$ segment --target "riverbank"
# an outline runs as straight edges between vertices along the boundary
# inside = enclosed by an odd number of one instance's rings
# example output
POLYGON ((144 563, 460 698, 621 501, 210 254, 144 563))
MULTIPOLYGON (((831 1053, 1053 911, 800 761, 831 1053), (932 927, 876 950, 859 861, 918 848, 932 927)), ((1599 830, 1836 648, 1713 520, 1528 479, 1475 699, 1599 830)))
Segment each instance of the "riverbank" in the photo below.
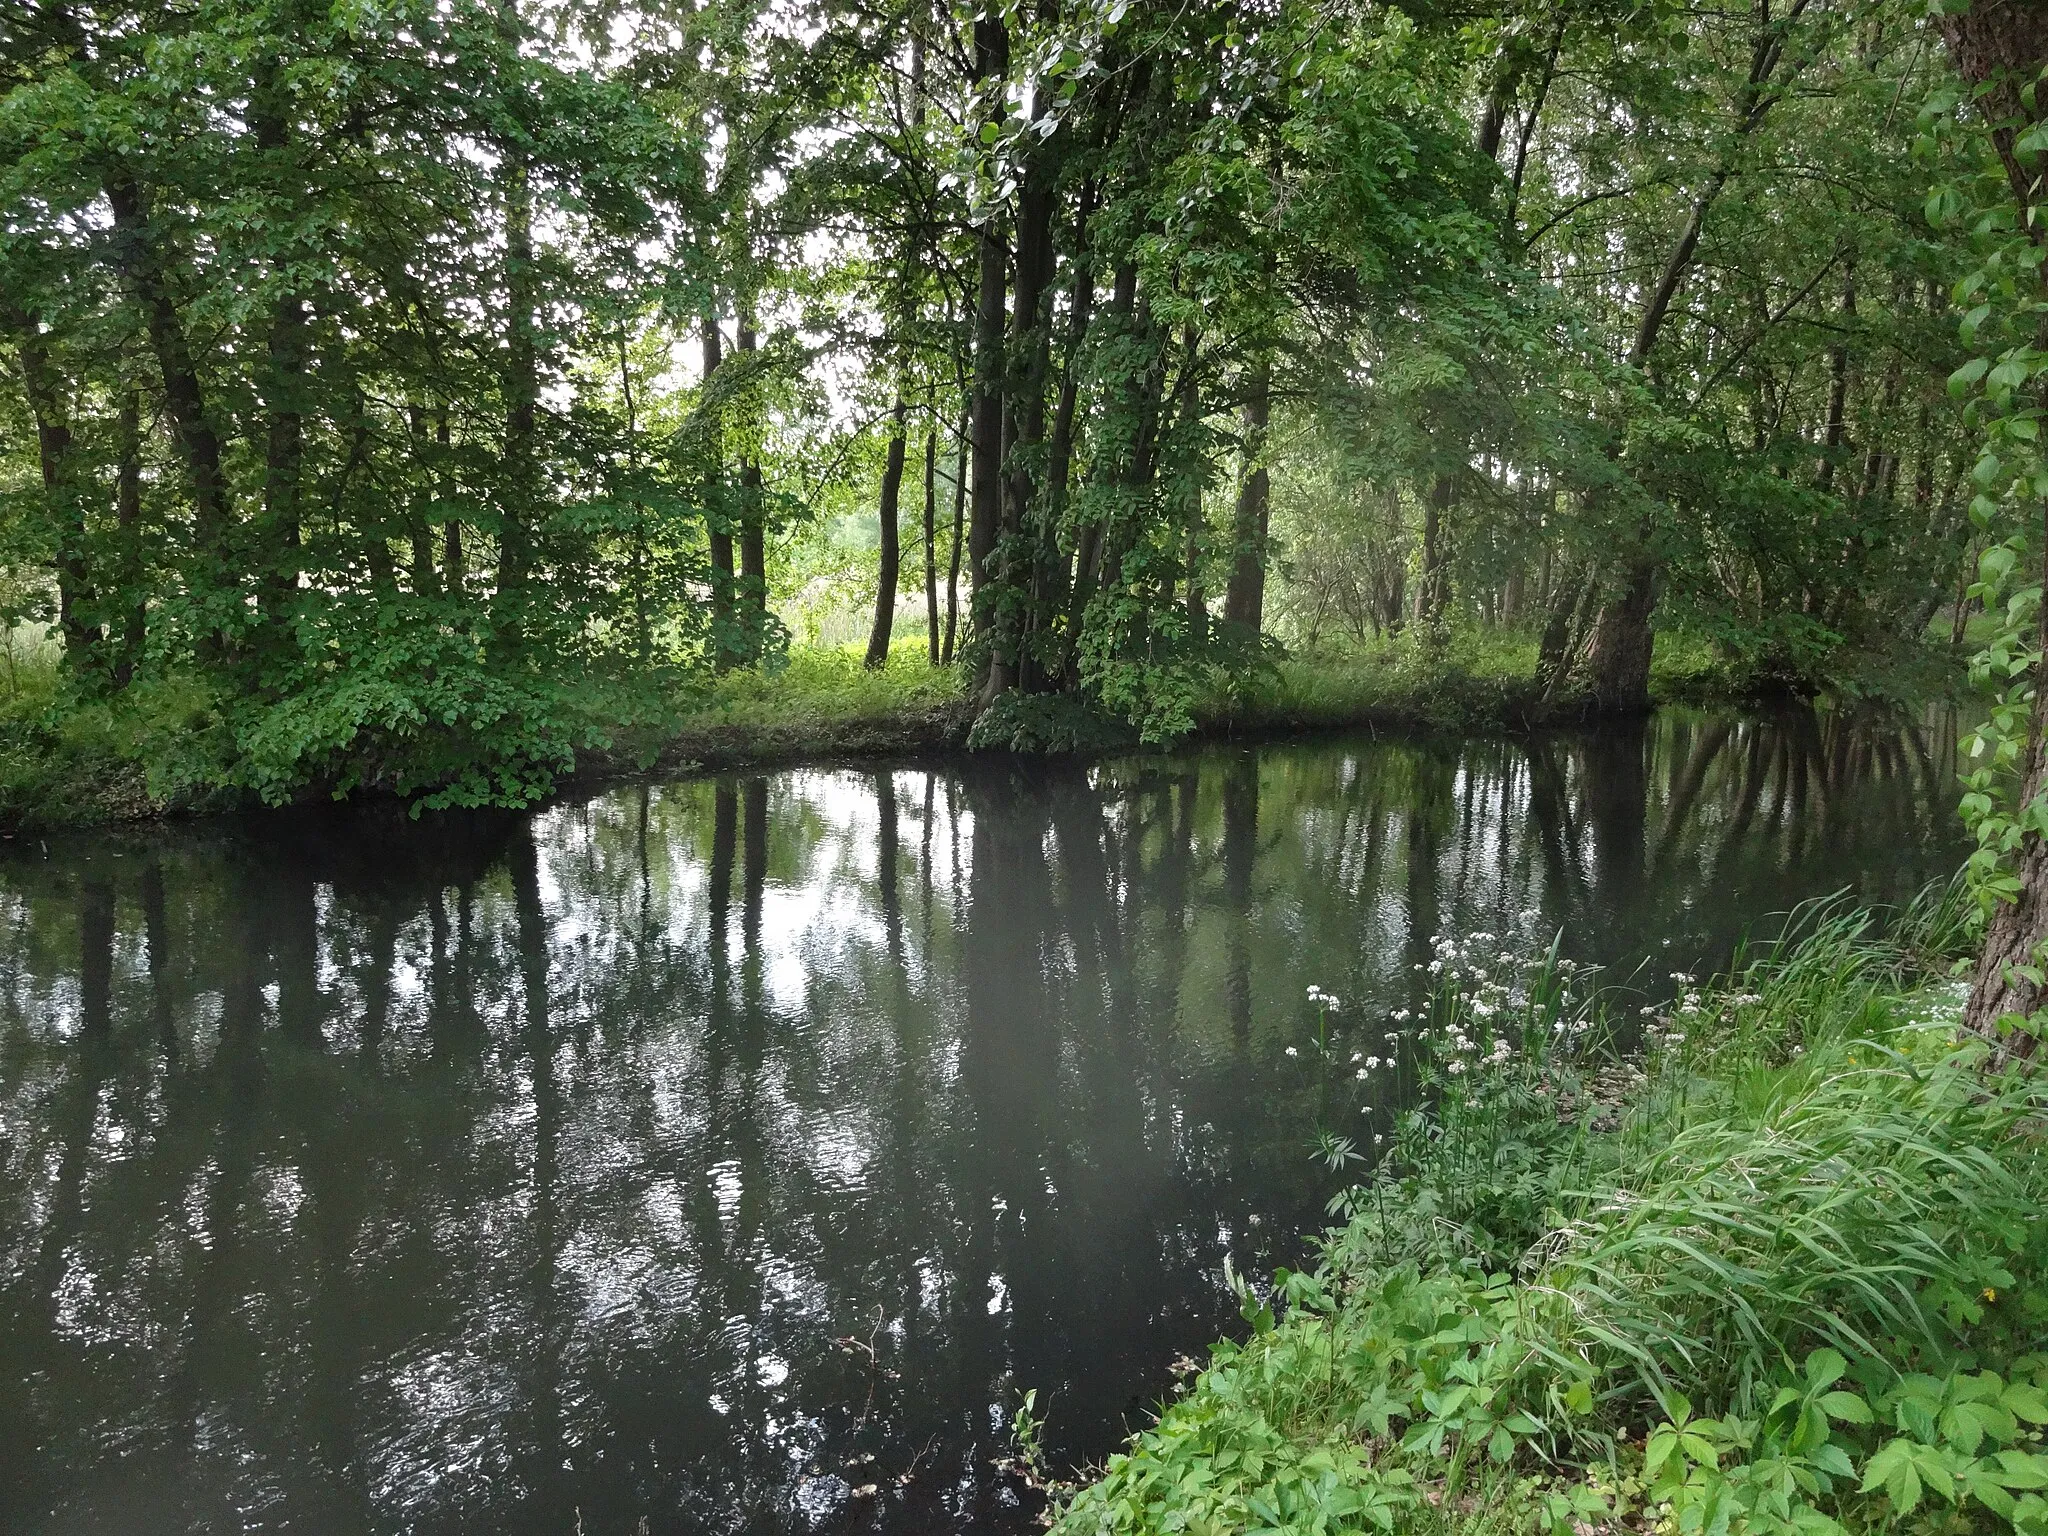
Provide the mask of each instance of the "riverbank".
MULTIPOLYGON (((1214 1345, 1210 1363, 1059 1517, 1062 1533, 1288 1530, 1806 1533, 1898 1529, 2038 1533, 2047 1517, 2048 1360, 2037 1351, 2048 1314, 2048 1161, 2039 1132, 2048 1084, 1982 1076, 1982 1046, 1956 1035, 1962 985, 1944 977, 1962 932, 1953 906, 1925 903, 1881 938, 1864 914, 1812 915, 1800 937, 1704 989, 1677 978, 1678 998, 1640 1022, 1642 1050, 1609 1050, 1632 1026, 1541 957, 1504 987, 1499 956, 1439 945, 1443 985, 1397 1057, 1432 1107, 1401 1116, 1375 1180, 1346 1192, 1316 1269, 1242 1295, 1249 1334, 1214 1345)), ((1333 1164, 1374 1149, 1325 1134, 1333 1164)))
MULTIPOLYGON (((580 728, 586 745, 554 783, 561 794, 639 774, 767 768, 807 762, 872 760, 965 748, 970 734, 963 687, 957 671, 930 667, 920 646, 900 645, 886 670, 868 671, 854 648, 798 651, 775 673, 739 672, 694 686, 629 722, 603 717, 595 706, 580 728)), ((0 703, 0 832, 17 833, 237 809, 256 802, 252 792, 218 782, 194 757, 189 744, 212 725, 205 700, 163 690, 131 707, 61 706, 53 668, 13 676, 0 703)), ((1527 729, 1576 718, 1572 706, 1547 706, 1535 684, 1535 640, 1473 632, 1457 635, 1437 654, 1403 638, 1332 654, 1282 658, 1212 690, 1196 704, 1196 738, 1265 737, 1338 729, 1459 730, 1527 729)), ((1750 706, 1784 690, 1728 669, 1698 642, 1662 637, 1651 682, 1657 703, 1750 706)), ((1955 683, 1946 657, 1928 653, 1851 682, 1852 692, 1906 699, 1932 697, 1955 683)), ((1134 734, 1066 709, 1037 745, 1096 752, 1137 747, 1134 734)))

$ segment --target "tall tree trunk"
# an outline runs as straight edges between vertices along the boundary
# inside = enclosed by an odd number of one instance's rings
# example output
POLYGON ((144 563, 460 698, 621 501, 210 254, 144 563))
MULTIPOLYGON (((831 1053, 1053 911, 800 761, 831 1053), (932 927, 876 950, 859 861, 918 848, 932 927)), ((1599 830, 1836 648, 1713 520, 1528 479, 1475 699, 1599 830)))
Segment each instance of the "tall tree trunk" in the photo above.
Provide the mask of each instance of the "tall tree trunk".
POLYGON ((963 411, 954 470, 950 552, 946 590, 946 614, 944 639, 940 657, 941 665, 950 665, 955 660, 959 612, 959 583, 966 540, 963 536, 970 464, 972 417, 971 406, 963 411))
MULTIPOLYGON (((113 221, 112 249, 117 267, 140 305, 163 383, 165 409, 185 467, 192 497, 196 589, 207 595, 235 584, 224 547, 232 516, 232 498, 222 469, 219 437, 212 422, 183 321, 176 308, 140 186, 124 168, 117 168, 104 180, 113 221)), ((206 642, 217 651, 224 641, 217 631, 206 642)))
MULTIPOLYGON (((1008 249, 998 220, 991 216, 980 228, 977 257, 978 274, 974 324, 971 416, 972 456, 968 553, 977 610, 984 605, 988 592, 988 563, 998 535, 1002 506, 1002 386, 1005 373, 1004 313, 1009 273, 1008 249)), ((1008 34, 1000 12, 979 14, 974 23, 974 79, 982 87, 1007 75, 1008 34)), ((991 121, 1006 110, 998 94, 991 110, 991 121)))
POLYGON ((1421 555, 1421 574, 1417 600, 1417 617, 1425 644, 1438 645, 1444 642, 1449 591, 1448 559, 1443 521, 1456 496, 1456 480, 1447 472, 1435 476, 1425 497, 1421 555))
POLYGON ((497 589, 506 630, 515 640, 521 629, 519 607, 531 557, 532 522, 538 504, 538 363, 536 335, 532 189, 524 148, 512 141, 504 147, 506 244, 504 274, 507 296, 507 348, 503 379, 506 414, 497 589))
POLYGON ((927 425, 923 464, 923 489, 922 528, 924 547, 924 581, 927 621, 928 663, 935 667, 941 662, 940 613, 938 595, 936 549, 936 422, 927 425))
MULTIPOLYGON (((2048 152, 2021 153, 2017 143, 2023 131, 2048 121, 2048 93, 2035 88, 2048 64, 2048 4, 2042 0, 1974 0, 1967 9, 1938 16, 1937 22, 1957 71, 1978 89, 1977 108, 1990 132, 2015 198, 2018 228, 2028 229, 2036 245, 2048 245, 2048 220, 2042 220, 2042 178, 2048 171, 2048 152)), ((2031 827, 2022 833, 2013 870, 2020 884, 2017 898, 1994 906, 1963 1025, 1992 1041, 1997 1058, 2035 1055, 2038 1037, 2024 1030, 2001 1035, 2000 1019, 2035 1014, 2048 991, 2022 973, 2041 964, 2048 937, 2048 840, 2031 827)), ((2048 688, 2036 686, 2031 710, 2020 804, 2031 808, 2044 790, 2044 758, 2048 758, 2048 688)), ((2048 558, 2048 507, 2036 505, 2034 535, 2048 558)), ((2042 605, 2040 640, 2048 644, 2048 605, 2042 605)))
POLYGON ((1253 365, 1246 381, 1246 393, 1242 408, 1244 452, 1248 470, 1240 486, 1233 526, 1233 564, 1226 588, 1224 618, 1255 635, 1262 629, 1266 558, 1270 516, 1270 476, 1265 460, 1266 437, 1270 419, 1271 357, 1263 357, 1253 365))
POLYGON ((905 429, 907 409, 900 387, 892 411, 892 424, 881 485, 879 513, 879 555, 875 613, 864 664, 871 670, 886 666, 890 649, 900 570, 899 502, 906 455, 905 429))
POLYGON ((1855 262, 1851 258, 1846 267, 1841 312, 1844 336, 1829 352, 1830 382, 1824 431, 1824 451, 1815 484, 1823 494, 1832 494, 1838 459, 1844 438, 1849 378, 1849 354, 1846 332, 1856 324, 1855 262))
MULTIPOLYGON (((758 662, 766 649, 768 630, 765 555, 765 514, 762 467, 751 455, 742 458, 740 475, 739 578, 737 593, 747 661, 758 662)), ((757 350, 758 342, 750 303, 742 309, 737 321, 736 346, 741 355, 751 355, 757 350)))
MULTIPOLYGON (((290 257, 282 252, 272 260, 272 279, 280 289, 273 303, 267 343, 264 405, 268 416, 262 511, 262 587, 268 624, 277 632, 287 623, 283 608, 295 599, 298 588, 301 536, 300 494, 302 485, 309 343, 306 302, 289 280, 290 257)), ((258 151, 272 169, 272 179, 287 200, 295 200, 301 181, 293 156, 289 103, 274 62, 267 60, 258 66, 251 96, 251 126, 258 151)))
MULTIPOLYGON (((1106 512, 1099 508, 1078 528, 1068 600, 1068 614, 1061 672, 1066 679, 1073 679, 1085 613, 1097 585, 1105 529, 1102 522, 1106 512)), ((1113 278, 1107 322, 1112 338, 1135 338, 1138 273, 1135 262, 1127 259, 1119 263, 1113 278)), ((1134 443, 1098 444, 1096 476, 1114 485, 1124 480, 1134 443)))
MULTIPOLYGON (((724 501, 722 432, 714 421, 704 495, 710 574, 711 651, 715 671, 727 671, 739 662, 744 651, 736 639, 736 571, 731 519, 724 501)), ((707 393, 723 361, 723 335, 714 311, 707 311, 702 323, 702 381, 707 393)))
POLYGON ((121 541, 120 595, 127 603, 124 631, 114 669, 115 687, 126 688, 140 663, 147 636, 146 566, 142 544, 140 407, 135 390, 125 389, 119 414, 116 479, 116 522, 121 541))
MULTIPOLYGON (((922 520, 928 664, 938 666, 941 652, 936 563, 936 408, 928 414, 924 456, 922 520)), ((910 116, 913 138, 921 142, 927 119, 928 99, 926 68, 926 46, 923 24, 928 18, 919 10, 910 29, 910 116)), ((927 260, 934 254, 935 231, 928 227, 920 228, 921 245, 927 260)), ((928 396, 927 407, 936 406, 928 396)), ((915 307, 908 318, 915 319, 915 307)))
POLYGON ((40 326, 32 316, 9 303, 0 314, 15 335, 25 388, 36 429, 44 497, 53 537, 53 563, 58 585, 58 625, 67 666, 81 678, 99 671, 102 631, 86 617, 94 605, 86 519, 87 477, 78 462, 68 413, 40 326))
POLYGON ((416 597, 436 596, 438 586, 435 567, 430 513, 434 495, 433 472, 426 431, 424 409, 416 404, 407 407, 408 424, 412 443, 416 480, 407 517, 407 535, 410 552, 410 584, 416 597))
MULTIPOLYGON (((463 594, 466 580, 465 552, 460 518, 451 516, 443 521, 442 587, 448 596, 458 598, 463 594)), ((452 487, 448 484, 447 465, 451 457, 452 445, 448 410, 444 407, 437 412, 435 439, 438 455, 437 477, 445 501, 453 505, 452 487)))
MULTIPOLYGON (((1013 299, 1005 395, 1005 457, 999 547, 1011 552, 989 576, 1009 589, 994 606, 987 674, 982 691, 982 707, 1014 685, 1032 691, 1038 684, 1026 640, 1041 620, 1031 600, 1038 585, 1030 571, 1038 541, 1030 536, 1034 518, 1039 515, 1037 450, 1045 431, 1045 382, 1049 367, 1053 255, 1052 226, 1055 198, 1052 166, 1043 147, 1033 154, 1018 201, 1013 299)), ((1031 115, 1040 117, 1040 103, 1035 95, 1031 115)))

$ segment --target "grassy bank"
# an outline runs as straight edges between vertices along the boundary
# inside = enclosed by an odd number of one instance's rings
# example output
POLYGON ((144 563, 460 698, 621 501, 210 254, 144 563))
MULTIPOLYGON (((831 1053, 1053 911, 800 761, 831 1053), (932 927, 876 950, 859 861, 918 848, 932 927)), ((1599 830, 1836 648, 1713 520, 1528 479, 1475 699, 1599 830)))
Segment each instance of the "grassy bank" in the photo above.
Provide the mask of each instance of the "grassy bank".
MULTIPOLYGON (((668 691, 594 684, 586 698, 571 700, 574 764, 556 780, 564 789, 643 771, 764 767, 796 761, 885 756, 963 745, 968 737, 962 677, 927 664, 921 636, 899 643, 886 670, 868 672, 857 647, 798 649, 778 669, 683 681, 668 691)), ((231 807, 255 798, 227 781, 233 746, 223 742, 220 716, 200 689, 158 682, 105 702, 70 699, 61 689, 54 645, 17 633, 0 664, 0 830, 36 830, 231 807)), ((1281 658, 1214 686, 1196 705, 1197 734, 1246 736, 1363 726, 1422 729, 1522 728, 1546 717, 1534 680, 1537 648, 1533 638, 1467 630, 1433 652, 1404 637, 1339 652, 1281 658)), ((1732 671, 1697 640, 1660 637, 1652 693, 1664 702, 1733 703, 1756 697, 1760 680, 1732 671)), ((1023 727, 1008 738, 1026 747, 1096 751, 1136 746, 1134 734, 1065 700, 1031 700, 1023 727)), ((1886 689, 1866 682, 1858 690, 1924 697, 1947 676, 1932 654, 1892 669, 1886 689)))
MULTIPOLYGON (((1640 1021, 1616 1017, 1540 956, 1506 981, 1497 956, 1440 950, 1444 985, 1396 1057, 1430 1106, 1400 1119, 1375 1178, 1343 1194, 1314 1272, 1281 1275, 1270 1294, 1242 1291, 1249 1333, 1214 1347, 1211 1362, 1058 1518, 1059 1532, 1388 1531, 1783 1533, 2047 1531, 2048 1164, 2040 1134, 2048 1087, 2027 1078, 1985 1079, 1977 1047, 1954 1033, 1960 989, 1929 974, 1956 926, 1931 903, 1882 939, 1860 915, 1815 916, 1798 939, 1640 1021), (1641 1052, 1616 1053, 1624 1022, 1641 1028, 1641 1052)), ((1363 1150, 1325 1136, 1333 1163, 1363 1150)))

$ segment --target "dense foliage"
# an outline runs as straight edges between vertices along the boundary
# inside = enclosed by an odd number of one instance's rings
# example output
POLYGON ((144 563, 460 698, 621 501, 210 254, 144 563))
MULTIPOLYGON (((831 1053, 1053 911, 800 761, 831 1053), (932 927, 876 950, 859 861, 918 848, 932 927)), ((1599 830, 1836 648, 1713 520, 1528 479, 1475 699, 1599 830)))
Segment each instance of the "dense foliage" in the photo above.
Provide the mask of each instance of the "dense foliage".
MULTIPOLYGON (((1639 708, 1654 626, 1683 626, 1747 673, 1811 685, 1968 618, 1969 522, 1974 436, 1943 382, 1965 360, 1947 294, 1988 238, 1926 185, 1970 189, 2000 163, 1920 9, 1901 0, 1703 11, 1660 0, 1508 0, 1475 9, 1274 3, 1156 7, 1101 0, 975 9, 914 0, 613 4, 118 0, 11 7, 0 37, 0 567, 15 635, 47 623, 62 647, 61 714, 91 713, 168 787, 233 786, 272 798, 374 785, 430 803, 529 800, 588 747, 654 734, 717 673, 778 664, 789 642, 866 632, 871 665, 962 665, 979 741, 1056 744, 1105 715, 1157 740, 1187 730, 1200 700, 1272 650, 1482 626, 1540 638, 1540 700, 1639 708), (1926 101, 1957 104, 1945 133, 1914 126, 1926 101)), ((2006 388, 2010 359, 1965 378, 2006 388)))

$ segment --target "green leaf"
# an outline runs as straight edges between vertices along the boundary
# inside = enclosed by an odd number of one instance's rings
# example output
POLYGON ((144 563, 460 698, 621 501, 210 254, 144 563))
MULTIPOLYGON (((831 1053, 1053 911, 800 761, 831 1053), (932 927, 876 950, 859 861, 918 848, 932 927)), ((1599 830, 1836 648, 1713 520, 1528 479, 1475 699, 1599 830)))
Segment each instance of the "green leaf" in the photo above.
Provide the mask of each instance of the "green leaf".
POLYGON ((1959 398, 1965 394, 1984 377, 1990 366, 1989 358, 1978 357, 1970 359, 1948 377, 1947 386, 1951 395, 1959 398))
POLYGON ((1820 1408, 1831 1418, 1848 1423, 1867 1424, 1873 1422, 1873 1416, 1869 1407, 1859 1395, 1846 1391, 1833 1391, 1825 1394, 1818 1400, 1820 1408))

